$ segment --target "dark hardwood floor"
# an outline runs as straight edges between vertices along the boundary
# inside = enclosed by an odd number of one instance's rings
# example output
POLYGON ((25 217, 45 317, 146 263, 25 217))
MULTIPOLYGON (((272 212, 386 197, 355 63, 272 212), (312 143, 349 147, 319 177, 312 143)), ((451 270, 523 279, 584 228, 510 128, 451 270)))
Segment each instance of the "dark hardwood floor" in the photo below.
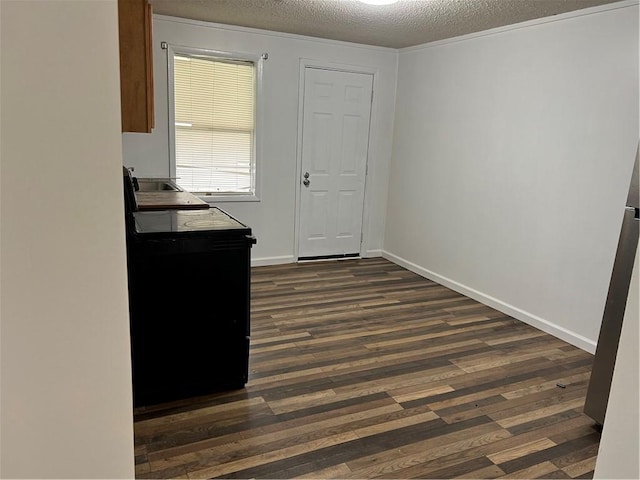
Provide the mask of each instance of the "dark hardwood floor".
POLYGON ((592 420, 581 413, 594 356, 380 258, 253 268, 252 273, 252 334, 249 381, 245 389, 140 409, 135 411, 136 476, 145 478, 592 478, 600 437, 592 420))

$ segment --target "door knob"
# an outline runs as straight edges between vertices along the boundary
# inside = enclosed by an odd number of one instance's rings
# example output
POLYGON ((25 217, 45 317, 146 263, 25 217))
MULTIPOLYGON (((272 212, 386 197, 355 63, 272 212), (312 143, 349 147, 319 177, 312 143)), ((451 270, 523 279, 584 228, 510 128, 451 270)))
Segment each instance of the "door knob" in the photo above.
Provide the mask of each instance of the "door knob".
POLYGON ((305 172, 303 176, 305 179, 308 179, 310 175, 309 172, 305 172))
POLYGON ((305 187, 309 187, 310 183, 310 179, 309 181, 306 177, 303 181, 303 183, 305 187))

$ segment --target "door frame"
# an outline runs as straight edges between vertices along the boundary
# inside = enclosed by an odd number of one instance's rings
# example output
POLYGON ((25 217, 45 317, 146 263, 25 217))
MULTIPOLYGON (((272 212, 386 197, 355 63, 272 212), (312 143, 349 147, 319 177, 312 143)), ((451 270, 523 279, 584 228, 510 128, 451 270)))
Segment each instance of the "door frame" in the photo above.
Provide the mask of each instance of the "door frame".
POLYGON ((294 239, 294 261, 299 262, 299 249, 301 204, 302 152, 305 84, 305 68, 315 68, 325 70, 372 75, 372 98, 369 125, 369 130, 365 168, 363 207, 362 230, 359 252, 360 257, 368 250, 368 233, 371 213, 368 206, 371 193, 369 187, 370 183, 367 178, 374 172, 370 167, 370 161, 373 144, 372 137, 372 128, 377 117, 377 107, 376 84, 379 72, 377 68, 365 66, 319 61, 300 57, 299 70, 299 89, 296 156, 294 239))

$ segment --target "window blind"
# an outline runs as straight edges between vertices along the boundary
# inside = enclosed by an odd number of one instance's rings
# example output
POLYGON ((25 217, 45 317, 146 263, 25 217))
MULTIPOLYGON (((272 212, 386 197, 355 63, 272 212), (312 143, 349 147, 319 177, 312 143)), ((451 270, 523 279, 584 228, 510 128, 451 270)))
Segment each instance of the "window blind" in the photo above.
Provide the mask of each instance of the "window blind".
POLYGON ((181 54, 174 54, 174 65, 175 158, 177 183, 187 191, 202 194, 250 194, 254 192, 255 164, 254 152, 255 126, 255 66, 252 62, 227 60, 181 54))

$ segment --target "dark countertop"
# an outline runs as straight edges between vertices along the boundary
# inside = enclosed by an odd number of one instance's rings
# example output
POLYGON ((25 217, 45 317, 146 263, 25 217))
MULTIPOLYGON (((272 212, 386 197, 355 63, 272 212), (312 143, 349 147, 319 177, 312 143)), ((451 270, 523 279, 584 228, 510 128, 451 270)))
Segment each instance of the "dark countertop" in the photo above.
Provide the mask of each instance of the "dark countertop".
POLYGON ((139 191, 135 193, 139 211, 147 211, 173 209, 209 209, 209 204, 188 192, 164 191, 142 192, 139 191))

